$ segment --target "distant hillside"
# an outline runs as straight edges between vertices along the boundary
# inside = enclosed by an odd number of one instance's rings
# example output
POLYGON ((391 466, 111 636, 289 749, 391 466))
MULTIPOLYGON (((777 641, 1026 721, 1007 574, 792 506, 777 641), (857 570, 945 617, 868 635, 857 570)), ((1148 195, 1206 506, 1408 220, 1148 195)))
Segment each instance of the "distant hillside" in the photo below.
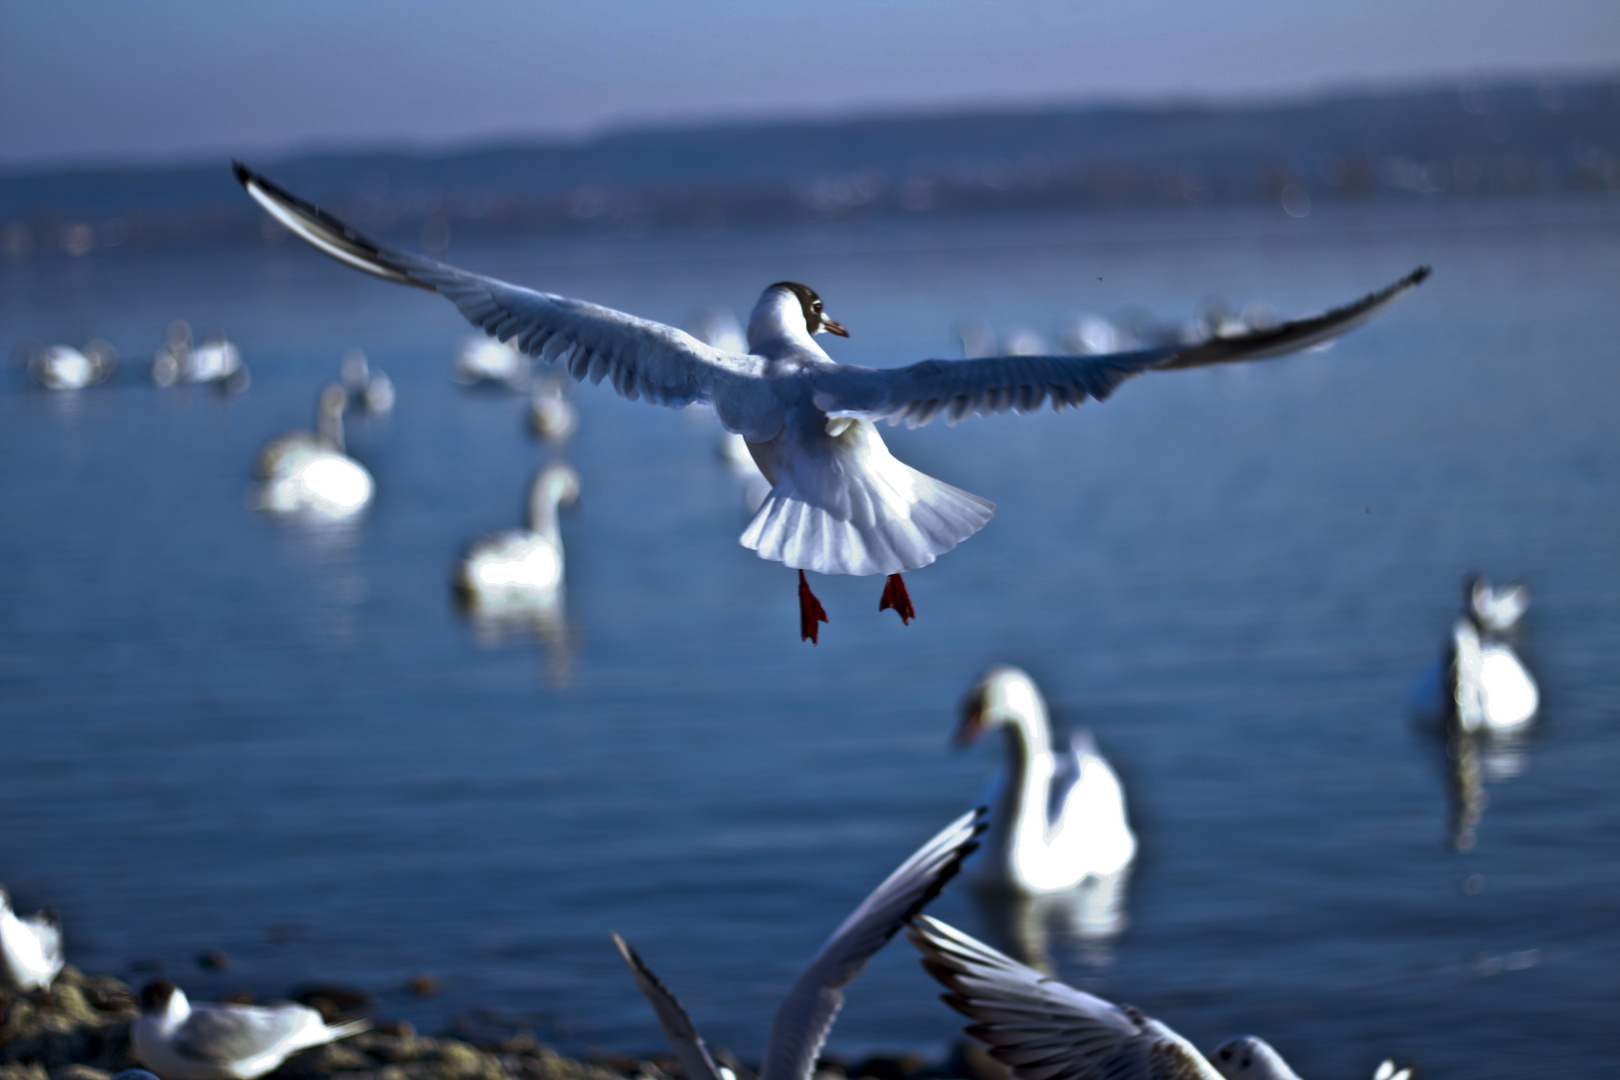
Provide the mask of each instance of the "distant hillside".
MULTIPOLYGON (((1354 94, 1272 105, 1119 106, 615 132, 582 142, 497 146, 433 155, 365 151, 252 162, 295 189, 373 229, 432 236, 451 231, 693 227, 862 216, 1038 211, 1126 204, 1276 201, 1304 210, 1312 201, 1620 189, 1620 74, 1606 78, 1354 94)), ((223 161, 167 169, 0 173, 0 247, 15 254, 59 249, 78 252, 121 243, 243 239, 259 235, 264 219, 240 194, 223 161)))

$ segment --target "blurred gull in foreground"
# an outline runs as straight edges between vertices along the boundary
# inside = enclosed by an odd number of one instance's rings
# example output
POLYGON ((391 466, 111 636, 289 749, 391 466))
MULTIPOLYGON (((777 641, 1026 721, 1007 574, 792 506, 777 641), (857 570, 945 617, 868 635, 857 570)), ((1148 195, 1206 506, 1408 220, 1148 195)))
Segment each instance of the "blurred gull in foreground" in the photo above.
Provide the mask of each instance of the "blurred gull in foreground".
POLYGON ((299 1004, 260 1006, 213 1003, 190 1004, 184 992, 167 980, 161 979, 148 984, 141 991, 141 1014, 131 1027, 135 1057, 166 1080, 251 1080, 274 1070, 291 1054, 367 1030, 371 1022, 363 1020, 329 1026, 315 1010, 299 1004))
POLYGON ((318 400, 315 432, 295 431, 276 438, 260 453, 256 471, 264 480, 260 496, 260 507, 273 513, 329 519, 344 519, 361 511, 373 499, 374 483, 368 471, 346 454, 342 418, 350 397, 344 386, 333 383, 324 388, 318 400))
MULTIPOLYGON (((983 826, 983 809, 959 817, 920 848, 874 890, 836 930, 794 984, 775 1013, 758 1080, 810 1080, 827 1037, 844 1002, 843 988, 854 982, 869 961, 906 922, 932 900, 956 872, 983 826)), ((637 983, 654 1008, 664 1033, 683 1067, 685 1080, 728 1080, 729 1070, 721 1071, 681 1004, 617 933, 613 936, 637 983)))
MULTIPOLYGON (((1275 1049, 1258 1037, 1243 1036, 1224 1043, 1207 1059, 1173 1029, 1127 1005, 1116 1005, 1066 985, 1008 957, 936 919, 920 915, 907 935, 923 955, 923 968, 949 990, 941 999, 974 1022, 964 1031, 985 1044, 1018 1080, 1217 1080, 1223 1077, 1256 1080, 1301 1080, 1275 1049)), ((1391 1060, 1378 1065, 1374 1080, 1410 1080, 1410 1067, 1398 1071, 1391 1060)))
POLYGON ((0 986, 24 991, 49 987, 64 965, 61 926, 54 913, 47 909, 27 917, 20 917, 13 911, 8 894, 0 888, 0 986))
POLYGON ((16 351, 32 378, 42 387, 52 390, 78 390, 99 384, 109 379, 118 367, 117 353, 109 343, 98 339, 79 349, 61 344, 46 346, 36 342, 23 342, 16 351))
POLYGON ((1072 890, 1089 879, 1111 877, 1126 869, 1136 854, 1136 840, 1127 821, 1122 785, 1104 758, 1098 753, 1089 731, 1076 732, 1066 750, 1055 750, 1045 701, 1031 677, 1019 668, 1003 665, 990 668, 967 697, 955 738, 958 745, 970 745, 991 728, 1006 731, 1005 762, 985 801, 991 808, 991 830, 968 872, 980 886, 1005 893, 1040 894, 1072 890))
POLYGON ((804 572, 887 576, 878 610, 892 609, 908 624, 915 612, 901 574, 928 565, 984 526, 991 518, 994 504, 914 470, 891 455, 873 423, 877 418, 919 426, 943 412, 952 422, 977 414, 1033 411, 1049 400, 1056 410, 1106 398, 1126 379, 1145 373, 1277 356, 1321 343, 1361 323, 1423 280, 1429 271, 1422 267, 1389 287, 1319 316, 1209 341, 1100 356, 1009 356, 953 361, 932 360, 884 371, 834 362, 814 340, 820 332, 848 337, 848 331, 826 314, 821 297, 803 284, 781 281, 764 289, 747 324, 747 354, 717 349, 675 328, 585 302, 530 290, 381 245, 238 163, 235 174, 249 194, 280 222, 327 255, 389 281, 443 294, 476 326, 545 363, 562 364, 575 378, 610 382, 624 397, 679 407, 705 400, 727 430, 741 435, 773 489, 740 539, 743 545, 799 571, 800 638, 815 642, 826 612, 810 588, 804 572))

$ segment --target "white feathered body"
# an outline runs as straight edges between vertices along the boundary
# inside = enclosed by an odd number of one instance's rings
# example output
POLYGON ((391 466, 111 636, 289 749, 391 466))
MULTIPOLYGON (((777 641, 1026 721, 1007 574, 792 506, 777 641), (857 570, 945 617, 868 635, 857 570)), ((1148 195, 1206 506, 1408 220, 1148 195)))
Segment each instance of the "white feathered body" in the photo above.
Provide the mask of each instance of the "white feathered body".
POLYGON ((329 1026, 314 1009, 291 1003, 267 1007, 209 1003, 192 1006, 181 991, 175 991, 165 1012, 141 1015, 132 1024, 131 1035, 136 1058, 164 1080, 251 1080, 272 1071, 294 1053, 366 1030, 370 1023, 363 1021, 329 1026))
POLYGON ((1507 644, 1481 636, 1470 619, 1458 619, 1453 631, 1455 712, 1458 725, 1463 731, 1493 734, 1512 734, 1523 730, 1531 724, 1539 708, 1539 694, 1534 680, 1513 649, 1507 644))
MULTIPOLYGON (((871 575, 900 573, 926 566, 986 525, 993 515, 993 503, 918 472, 892 456, 873 423, 850 417, 832 418, 815 406, 807 388, 789 397, 784 422, 769 438, 759 439, 744 431, 750 452, 772 488, 739 542, 766 559, 825 574, 871 575)), ((755 310, 748 329, 749 349, 776 375, 835 366, 808 331, 796 297, 784 290, 768 290, 755 310)), ((791 379, 783 379, 783 390, 799 389, 791 379)))
POLYGON ((0 893, 0 984, 26 991, 49 986, 64 965, 61 931, 51 917, 41 914, 21 918, 11 909, 7 900, 0 893))

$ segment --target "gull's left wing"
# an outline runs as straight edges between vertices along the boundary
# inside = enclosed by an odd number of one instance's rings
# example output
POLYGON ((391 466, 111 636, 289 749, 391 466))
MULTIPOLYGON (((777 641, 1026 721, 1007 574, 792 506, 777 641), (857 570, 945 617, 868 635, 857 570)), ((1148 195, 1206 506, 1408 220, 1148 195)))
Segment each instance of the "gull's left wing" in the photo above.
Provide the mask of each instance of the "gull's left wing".
POLYGON ((1149 370, 1172 370, 1273 357, 1321 344, 1361 324, 1429 276, 1429 268, 1421 267, 1389 287, 1323 314, 1194 344, 1159 347, 1129 352, 1088 356, 1013 356, 951 361, 928 360, 902 368, 882 370, 842 364, 815 372, 813 402, 830 416, 881 418, 920 427, 943 411, 951 424, 972 415, 1033 411, 1050 397, 1054 410, 1082 405, 1087 398, 1103 401, 1124 381, 1149 370))
POLYGON ((678 329, 591 303, 527 289, 383 245, 236 161, 233 171, 245 190, 278 221, 313 246, 341 262, 382 279, 435 292, 449 298, 470 322, 498 340, 513 340, 521 351, 546 363, 561 363, 577 379, 599 383, 606 377, 621 396, 680 408, 697 400, 711 404, 725 427, 757 441, 772 437, 783 423, 783 409, 762 375, 760 358, 716 350, 678 329))
POLYGON ((919 913, 958 871, 964 858, 977 848, 976 837, 987 828, 988 809, 981 807, 961 816, 922 846, 869 895, 837 929, 795 983, 775 1014, 760 1074, 761 1080, 808 1080, 843 1001, 842 988, 854 981, 874 954, 913 916, 919 913))
POLYGON ((630 968, 637 984, 652 1005, 668 1041, 683 1067, 685 1080, 724 1080, 704 1041, 680 1003, 637 954, 616 932, 612 939, 630 968))

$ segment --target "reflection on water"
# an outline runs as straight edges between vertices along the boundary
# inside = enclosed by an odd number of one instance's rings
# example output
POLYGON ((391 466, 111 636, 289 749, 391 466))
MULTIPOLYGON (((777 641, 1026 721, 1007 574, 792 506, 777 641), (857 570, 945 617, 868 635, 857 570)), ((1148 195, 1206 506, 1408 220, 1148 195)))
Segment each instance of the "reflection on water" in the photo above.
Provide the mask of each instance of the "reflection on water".
POLYGON ((972 890, 985 940, 1003 952, 1046 973, 1055 973, 1059 961, 1066 960, 1096 968, 1107 967, 1115 961, 1111 942, 1127 927, 1126 896, 1130 873, 1129 867, 1113 873, 1089 876, 1081 885, 1067 891, 1033 896, 985 889, 972 890))

